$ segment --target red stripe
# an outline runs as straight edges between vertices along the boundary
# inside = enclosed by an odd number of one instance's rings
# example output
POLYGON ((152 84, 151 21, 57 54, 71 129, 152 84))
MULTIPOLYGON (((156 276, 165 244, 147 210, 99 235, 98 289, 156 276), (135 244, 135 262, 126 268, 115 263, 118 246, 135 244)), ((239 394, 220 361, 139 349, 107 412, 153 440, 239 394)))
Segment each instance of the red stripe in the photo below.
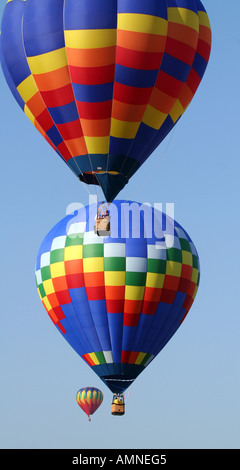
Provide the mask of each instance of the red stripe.
POLYGON ((56 107, 65 105, 73 101, 74 97, 71 83, 63 87, 55 89, 56 90, 47 91, 43 91, 42 90, 41 95, 47 107, 56 107))
POLYGON ((136 326, 138 325, 139 315, 140 314, 128 313, 124 313, 123 326, 136 326))
POLYGON ((122 351, 121 354, 121 363, 128 363, 131 352, 132 351, 122 351))
POLYGON ((108 83, 114 81, 115 64, 99 67, 81 67, 71 66, 69 67, 72 81, 75 84, 90 85, 94 85, 108 83))
POLYGON ((185 293, 187 293, 189 288, 189 283, 190 283, 189 279, 185 279, 181 278, 178 288, 178 291, 185 293))
POLYGON ((148 301, 144 300, 142 308, 142 313, 145 314, 150 315, 154 315, 156 311, 158 304, 158 302, 150 301, 148 301))
POLYGON ((64 141, 65 140, 66 140, 78 138, 83 136, 83 134, 80 122, 79 120, 76 120, 69 123, 66 123, 57 125, 57 127, 64 141))
POLYGON ((151 52, 139 51, 128 49, 123 47, 117 46, 116 55, 116 62, 121 65, 132 68, 143 70, 155 70, 159 69, 162 59, 163 53, 151 52))
POLYGON ((198 42, 197 53, 198 53, 208 62, 210 54, 211 49, 211 45, 205 42, 205 41, 201 39, 200 38, 198 42))
POLYGON ((189 65, 192 65, 194 58, 196 52, 194 48, 184 43, 172 38, 168 37, 166 43, 165 52, 172 56, 189 65))
POLYGON ((186 82, 189 87, 193 93, 194 95, 201 81, 201 78, 196 71, 193 68, 191 69, 186 82))
POLYGON ((124 300, 110 300, 106 299, 106 304, 107 312, 110 313, 122 313, 124 309, 124 300))
POLYGON ((115 82, 114 87, 114 99, 115 99, 122 102, 139 105, 148 103, 152 91, 152 87, 146 88, 136 88, 115 82))
POLYGON ((72 156, 70 152, 65 143, 66 142, 61 142, 61 144, 59 144, 57 148, 59 152, 64 159, 66 161, 67 161, 72 158, 72 156))
POLYGON ((88 354, 89 353, 85 354, 81 357, 89 364, 87 365, 93 366, 95 365, 91 358, 90 358, 88 354))
POLYGON ((66 279, 68 286, 69 289, 76 288, 84 287, 84 277, 83 273, 79 273, 81 274, 76 274, 68 275, 67 274, 66 279))
POLYGON ((86 287, 86 291, 88 299, 89 300, 101 300, 105 299, 105 287, 103 286, 96 286, 94 287, 86 287))
POLYGON ((68 290, 66 290, 64 291, 56 292, 56 296, 61 306, 62 305, 67 304, 72 302, 70 295, 68 290))
POLYGON ((160 70, 157 78, 156 85, 155 85, 158 89, 171 96, 175 98, 177 98, 183 86, 183 82, 175 78, 160 70))
POLYGON ((44 131, 47 132, 54 124, 54 123, 47 109, 46 109, 37 117, 37 121, 44 131))
POLYGON ((172 304, 174 301, 176 295, 176 291, 174 291, 166 289, 162 289, 161 298, 160 296, 160 301, 168 304, 172 304))
POLYGON ((93 103, 77 102, 77 106, 80 117, 84 119, 105 119, 111 117, 112 103, 111 99, 109 101, 97 103, 93 103))

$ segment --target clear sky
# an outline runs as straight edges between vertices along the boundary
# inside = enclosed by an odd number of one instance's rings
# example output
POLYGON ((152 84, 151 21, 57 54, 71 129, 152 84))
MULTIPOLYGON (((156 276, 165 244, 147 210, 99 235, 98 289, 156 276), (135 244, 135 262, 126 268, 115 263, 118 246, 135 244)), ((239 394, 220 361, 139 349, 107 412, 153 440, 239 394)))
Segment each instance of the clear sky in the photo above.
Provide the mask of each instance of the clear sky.
MULTIPOLYGON (((122 417, 111 416, 111 392, 63 339, 48 317, 40 301, 35 285, 34 270, 37 253, 42 240, 48 232, 66 213, 66 206, 77 201, 88 205, 88 192, 35 129, 14 100, 1 73, 0 91, 1 97, 1 232, 0 386, 0 448, 105 449, 240 448, 240 380, 239 373, 240 345, 239 284, 240 280, 239 239, 239 177, 240 163, 238 118, 240 98, 239 86, 240 68, 240 32, 239 28, 240 0, 221 1, 203 0, 210 18, 213 37, 210 61, 203 80, 193 101, 175 129, 149 159, 120 194, 119 198, 148 202, 175 203, 175 219, 187 230, 198 250, 201 266, 201 282, 195 302, 185 322, 161 353, 138 378, 126 393, 126 414, 122 417), (103 391, 104 401, 89 423, 86 416, 77 405, 75 398, 77 390, 85 386, 96 386, 103 391)), ((6 2, 2 1, 0 8, 1 17, 6 2)))

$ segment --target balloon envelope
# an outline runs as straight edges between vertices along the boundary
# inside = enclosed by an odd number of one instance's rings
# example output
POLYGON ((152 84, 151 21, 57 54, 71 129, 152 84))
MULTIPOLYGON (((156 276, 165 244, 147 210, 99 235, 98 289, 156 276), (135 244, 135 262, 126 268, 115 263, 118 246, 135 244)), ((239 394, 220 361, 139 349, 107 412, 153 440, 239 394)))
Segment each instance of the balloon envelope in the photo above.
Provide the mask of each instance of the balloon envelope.
POLYGON ((41 244, 36 263, 36 281, 39 294, 47 313, 59 331, 74 349, 101 379, 113 393, 121 393, 129 387, 137 377, 157 355, 168 342, 184 320, 195 298, 199 283, 199 259, 195 246, 186 231, 173 219, 150 206, 128 201, 114 201, 109 207, 111 219, 110 236, 97 236, 94 231, 94 218, 98 210, 94 204, 80 209, 64 218, 50 231, 41 244))
POLYGON ((12 0, 6 4, 2 20, 1 33, 2 64, 6 79, 16 99, 31 121, 79 179, 88 184, 100 185, 107 201, 111 202, 139 168, 171 130, 189 105, 202 79, 209 59, 211 44, 211 32, 208 16, 200 0, 12 0))
POLYGON ((85 387, 87 388, 82 388, 77 392, 76 399, 77 402, 80 407, 87 415, 89 417, 98 409, 101 404, 103 400, 103 396, 102 392, 98 389, 94 387, 85 387))

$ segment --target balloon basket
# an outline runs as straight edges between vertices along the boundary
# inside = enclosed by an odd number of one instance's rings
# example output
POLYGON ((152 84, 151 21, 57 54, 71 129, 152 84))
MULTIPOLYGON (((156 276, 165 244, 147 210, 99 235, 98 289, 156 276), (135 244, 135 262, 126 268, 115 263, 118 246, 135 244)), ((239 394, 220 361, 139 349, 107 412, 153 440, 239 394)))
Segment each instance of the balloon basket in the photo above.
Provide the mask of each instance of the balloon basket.
POLYGON ((115 394, 114 396, 113 394, 112 407, 111 414, 115 416, 121 416, 125 414, 125 409, 124 396, 122 395, 115 394))

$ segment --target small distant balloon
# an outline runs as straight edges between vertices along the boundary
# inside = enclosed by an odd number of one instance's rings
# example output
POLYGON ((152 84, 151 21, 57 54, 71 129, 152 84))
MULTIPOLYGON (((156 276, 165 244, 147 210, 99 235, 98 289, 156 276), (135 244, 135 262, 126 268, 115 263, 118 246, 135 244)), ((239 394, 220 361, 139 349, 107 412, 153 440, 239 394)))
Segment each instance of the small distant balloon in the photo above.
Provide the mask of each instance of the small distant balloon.
POLYGON ((90 416, 98 409, 101 404, 103 400, 103 396, 102 392, 98 389, 93 387, 84 387, 86 388, 81 388, 77 393, 76 400, 81 409, 87 414, 89 422, 91 420, 90 416))

